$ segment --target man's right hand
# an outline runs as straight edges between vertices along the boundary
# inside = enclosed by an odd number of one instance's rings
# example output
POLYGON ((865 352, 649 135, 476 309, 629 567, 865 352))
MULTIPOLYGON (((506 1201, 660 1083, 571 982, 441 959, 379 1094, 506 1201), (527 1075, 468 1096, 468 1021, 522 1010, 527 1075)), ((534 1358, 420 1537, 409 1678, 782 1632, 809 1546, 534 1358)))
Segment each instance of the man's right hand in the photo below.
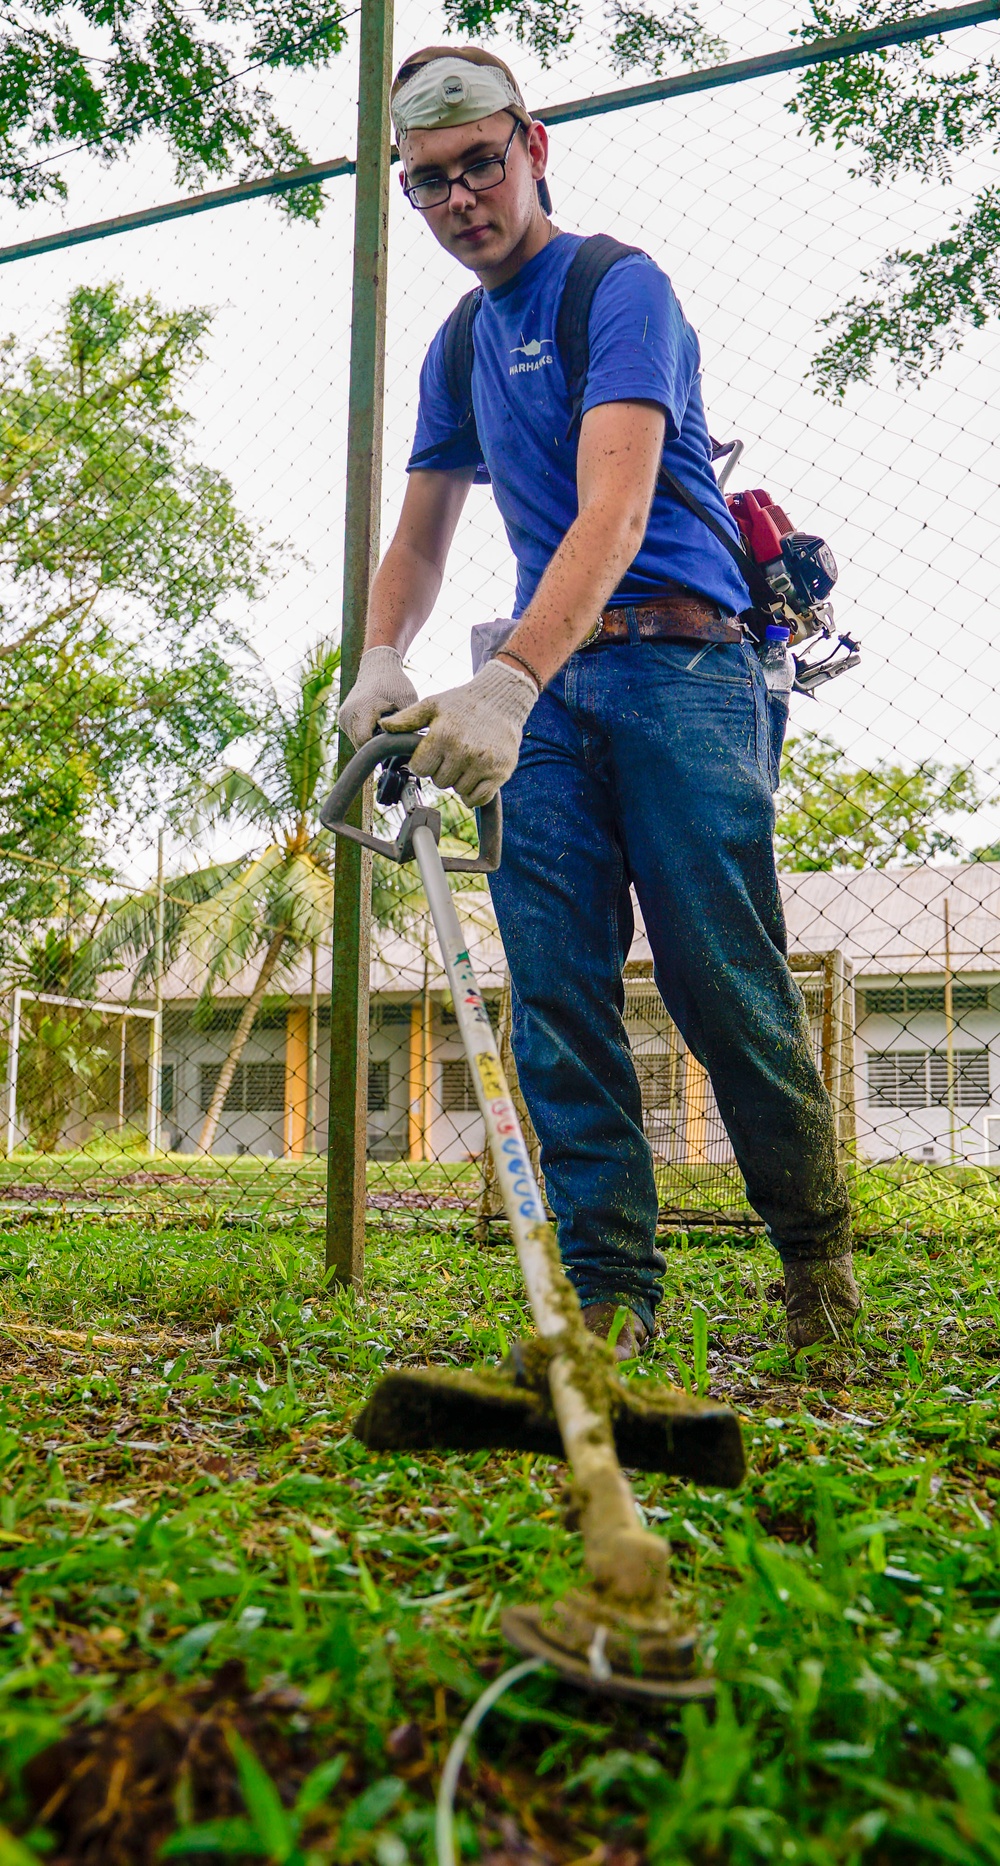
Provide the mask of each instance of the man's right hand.
POLYGON ((397 712, 418 702, 417 692, 404 670, 401 656, 394 647, 378 646, 366 650, 362 655, 355 683, 340 709, 339 724, 357 750, 369 741, 383 715, 397 712))

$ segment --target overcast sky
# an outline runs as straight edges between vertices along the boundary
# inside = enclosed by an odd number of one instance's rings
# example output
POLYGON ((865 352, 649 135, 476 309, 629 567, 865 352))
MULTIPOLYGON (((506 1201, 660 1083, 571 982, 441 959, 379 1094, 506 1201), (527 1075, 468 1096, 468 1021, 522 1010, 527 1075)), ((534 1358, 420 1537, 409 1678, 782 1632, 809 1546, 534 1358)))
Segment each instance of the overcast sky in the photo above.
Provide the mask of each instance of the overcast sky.
MULTIPOLYGON (((705 398, 714 435, 742 437, 748 449, 733 485, 765 486, 801 526, 823 532, 839 559, 838 622, 863 640, 864 663, 815 702, 796 700, 793 725, 829 730, 859 761, 875 757, 974 759, 986 773, 997 765, 997 612, 1000 347, 996 325, 972 335, 928 384, 900 391, 890 371, 837 406, 816 397, 806 373, 821 339, 818 326, 888 249, 937 238, 998 165, 989 155, 956 165, 951 181, 877 188, 850 175, 850 158, 811 144, 786 108, 796 81, 787 76, 561 127, 552 133, 551 184, 559 227, 608 232, 645 247, 668 271, 703 344, 705 398)), ((209 360, 187 391, 204 458, 230 475, 242 507, 291 552, 282 578, 241 624, 275 676, 285 679, 309 643, 340 624, 353 183, 331 183, 320 226, 295 226, 270 202, 251 204, 0 269, 0 329, 41 342, 75 284, 113 279, 172 304, 216 307, 209 360)), ((432 334, 469 282, 401 199, 393 173, 383 535, 387 541, 402 495, 421 357, 432 334)), ((488 491, 473 491, 439 607, 411 660, 421 690, 466 677, 470 624, 508 611, 513 584, 509 552, 488 491)), ((13 240, 162 200, 178 194, 166 158, 152 146, 107 170, 87 154, 67 157, 68 204, 0 211, 0 240, 13 240)), ((277 106, 317 159, 353 151, 356 21, 348 51, 326 72, 276 84, 277 106)), ((574 55, 543 74, 531 57, 496 40, 521 75, 532 108, 623 83, 606 62, 600 10, 588 5, 585 29, 574 55)), ((710 2, 703 18, 736 56, 786 42, 798 15, 770 0, 747 11, 710 2)), ((440 36, 440 26, 414 3, 400 9, 397 56, 440 36)), ((965 63, 996 50, 1000 34, 992 25, 953 37, 946 58, 965 63)), ((967 829, 973 841, 1000 834, 1000 810, 967 829)))

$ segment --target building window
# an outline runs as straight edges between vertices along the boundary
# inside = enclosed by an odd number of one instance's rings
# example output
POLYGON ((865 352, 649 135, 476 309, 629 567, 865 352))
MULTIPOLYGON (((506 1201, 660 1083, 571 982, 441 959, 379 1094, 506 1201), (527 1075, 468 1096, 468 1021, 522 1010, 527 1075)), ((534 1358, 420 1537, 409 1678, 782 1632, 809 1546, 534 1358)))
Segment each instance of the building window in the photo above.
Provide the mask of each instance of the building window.
POLYGON ((245 1064, 244 1087, 244 1107, 247 1112, 282 1112, 285 1106, 285 1066, 283 1062, 252 1063, 245 1064))
POLYGON ((411 1020, 411 1004, 391 1001, 371 1002, 369 1014, 369 1028, 372 1033, 391 1026, 402 1026, 409 1027, 411 1020))
POLYGON ((469 1066, 465 1059, 455 1059, 441 1063, 441 1106, 446 1113, 463 1113, 478 1112, 478 1107, 469 1066))
MULTIPOLYGON (((246 1112, 265 1113, 283 1112, 285 1104, 285 1070, 283 1062, 252 1062, 238 1064, 224 1102, 223 1114, 237 1114, 246 1112)), ((207 1112, 221 1072, 221 1064, 202 1064, 200 1068, 200 1108, 203 1113, 207 1112)))
MULTIPOLYGON (((930 987, 898 986, 867 989, 864 995, 866 1012, 870 1015, 906 1016, 924 1012, 944 1013, 945 1007, 945 989, 943 985, 930 987)), ((957 1014, 989 1009, 989 987, 985 985, 968 985, 954 984, 952 990, 953 1011, 957 1014)))
POLYGON ((682 1054, 676 1050, 661 1052, 639 1052, 634 1054, 633 1059, 641 1093, 643 1110, 668 1110, 679 1112, 682 1104, 684 1067, 682 1054))
MULTIPOLYGON (((899 1049, 881 1053, 870 1052, 868 1056, 868 1100, 870 1106, 904 1109, 922 1109, 948 1106, 948 1063, 946 1050, 903 1050, 899 1049)), ((954 1102, 957 1107, 981 1107, 990 1100, 989 1049, 954 1049, 954 1102)))
POLYGON ((389 1110, 389 1060, 369 1061, 368 1070, 368 1112, 373 1113, 383 1113, 389 1110))
MULTIPOLYGON (((500 999, 496 994, 483 995, 483 1004, 489 1018, 491 1026, 496 1033, 499 1025, 500 999)), ((442 1028, 453 1029, 457 1027, 458 1019, 453 1004, 441 1003, 439 1013, 442 1028)))
POLYGON ((174 1110, 175 1078, 175 1064, 162 1064, 160 1075, 160 1114, 167 1117, 172 1114, 174 1110))

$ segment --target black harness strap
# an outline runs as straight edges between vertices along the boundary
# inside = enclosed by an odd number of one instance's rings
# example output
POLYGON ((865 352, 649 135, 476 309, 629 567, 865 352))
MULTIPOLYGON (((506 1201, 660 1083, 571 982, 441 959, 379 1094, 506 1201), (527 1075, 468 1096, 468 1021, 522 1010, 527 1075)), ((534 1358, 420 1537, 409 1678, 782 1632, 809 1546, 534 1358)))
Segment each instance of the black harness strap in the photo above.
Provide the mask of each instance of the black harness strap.
POLYGON ((473 418, 472 395, 472 376, 474 360, 474 343, 473 326, 484 294, 481 285, 467 293, 454 308, 446 323, 443 342, 443 362, 446 386, 449 393, 461 410, 463 427, 473 418))
POLYGON ((770 613, 770 605, 775 599, 775 594, 763 572, 740 543, 735 540, 722 523, 670 470, 661 464, 658 475, 658 484, 667 490, 675 500, 682 504, 708 528, 736 563, 750 592, 755 607, 770 613))
POLYGON ((594 296, 598 287, 610 269, 625 257, 641 253, 641 249, 624 244, 611 236, 600 234, 583 239, 568 269, 557 315, 555 342, 565 375, 572 411, 569 434, 579 425, 590 357, 589 320, 594 296))

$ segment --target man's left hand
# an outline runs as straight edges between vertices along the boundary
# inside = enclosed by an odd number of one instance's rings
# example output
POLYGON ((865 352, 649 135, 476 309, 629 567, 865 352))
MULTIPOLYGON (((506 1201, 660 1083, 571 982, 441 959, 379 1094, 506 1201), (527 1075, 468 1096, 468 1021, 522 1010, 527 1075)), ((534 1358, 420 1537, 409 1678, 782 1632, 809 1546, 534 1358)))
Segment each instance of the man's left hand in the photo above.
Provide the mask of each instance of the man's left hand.
POLYGON ((531 678, 505 663, 490 660, 469 683, 426 698, 381 721, 387 732, 410 732, 427 726, 429 730, 409 762, 413 775, 430 777, 441 789, 455 789, 466 804, 475 808, 488 802, 511 775, 517 762, 524 725, 539 695, 531 678))

